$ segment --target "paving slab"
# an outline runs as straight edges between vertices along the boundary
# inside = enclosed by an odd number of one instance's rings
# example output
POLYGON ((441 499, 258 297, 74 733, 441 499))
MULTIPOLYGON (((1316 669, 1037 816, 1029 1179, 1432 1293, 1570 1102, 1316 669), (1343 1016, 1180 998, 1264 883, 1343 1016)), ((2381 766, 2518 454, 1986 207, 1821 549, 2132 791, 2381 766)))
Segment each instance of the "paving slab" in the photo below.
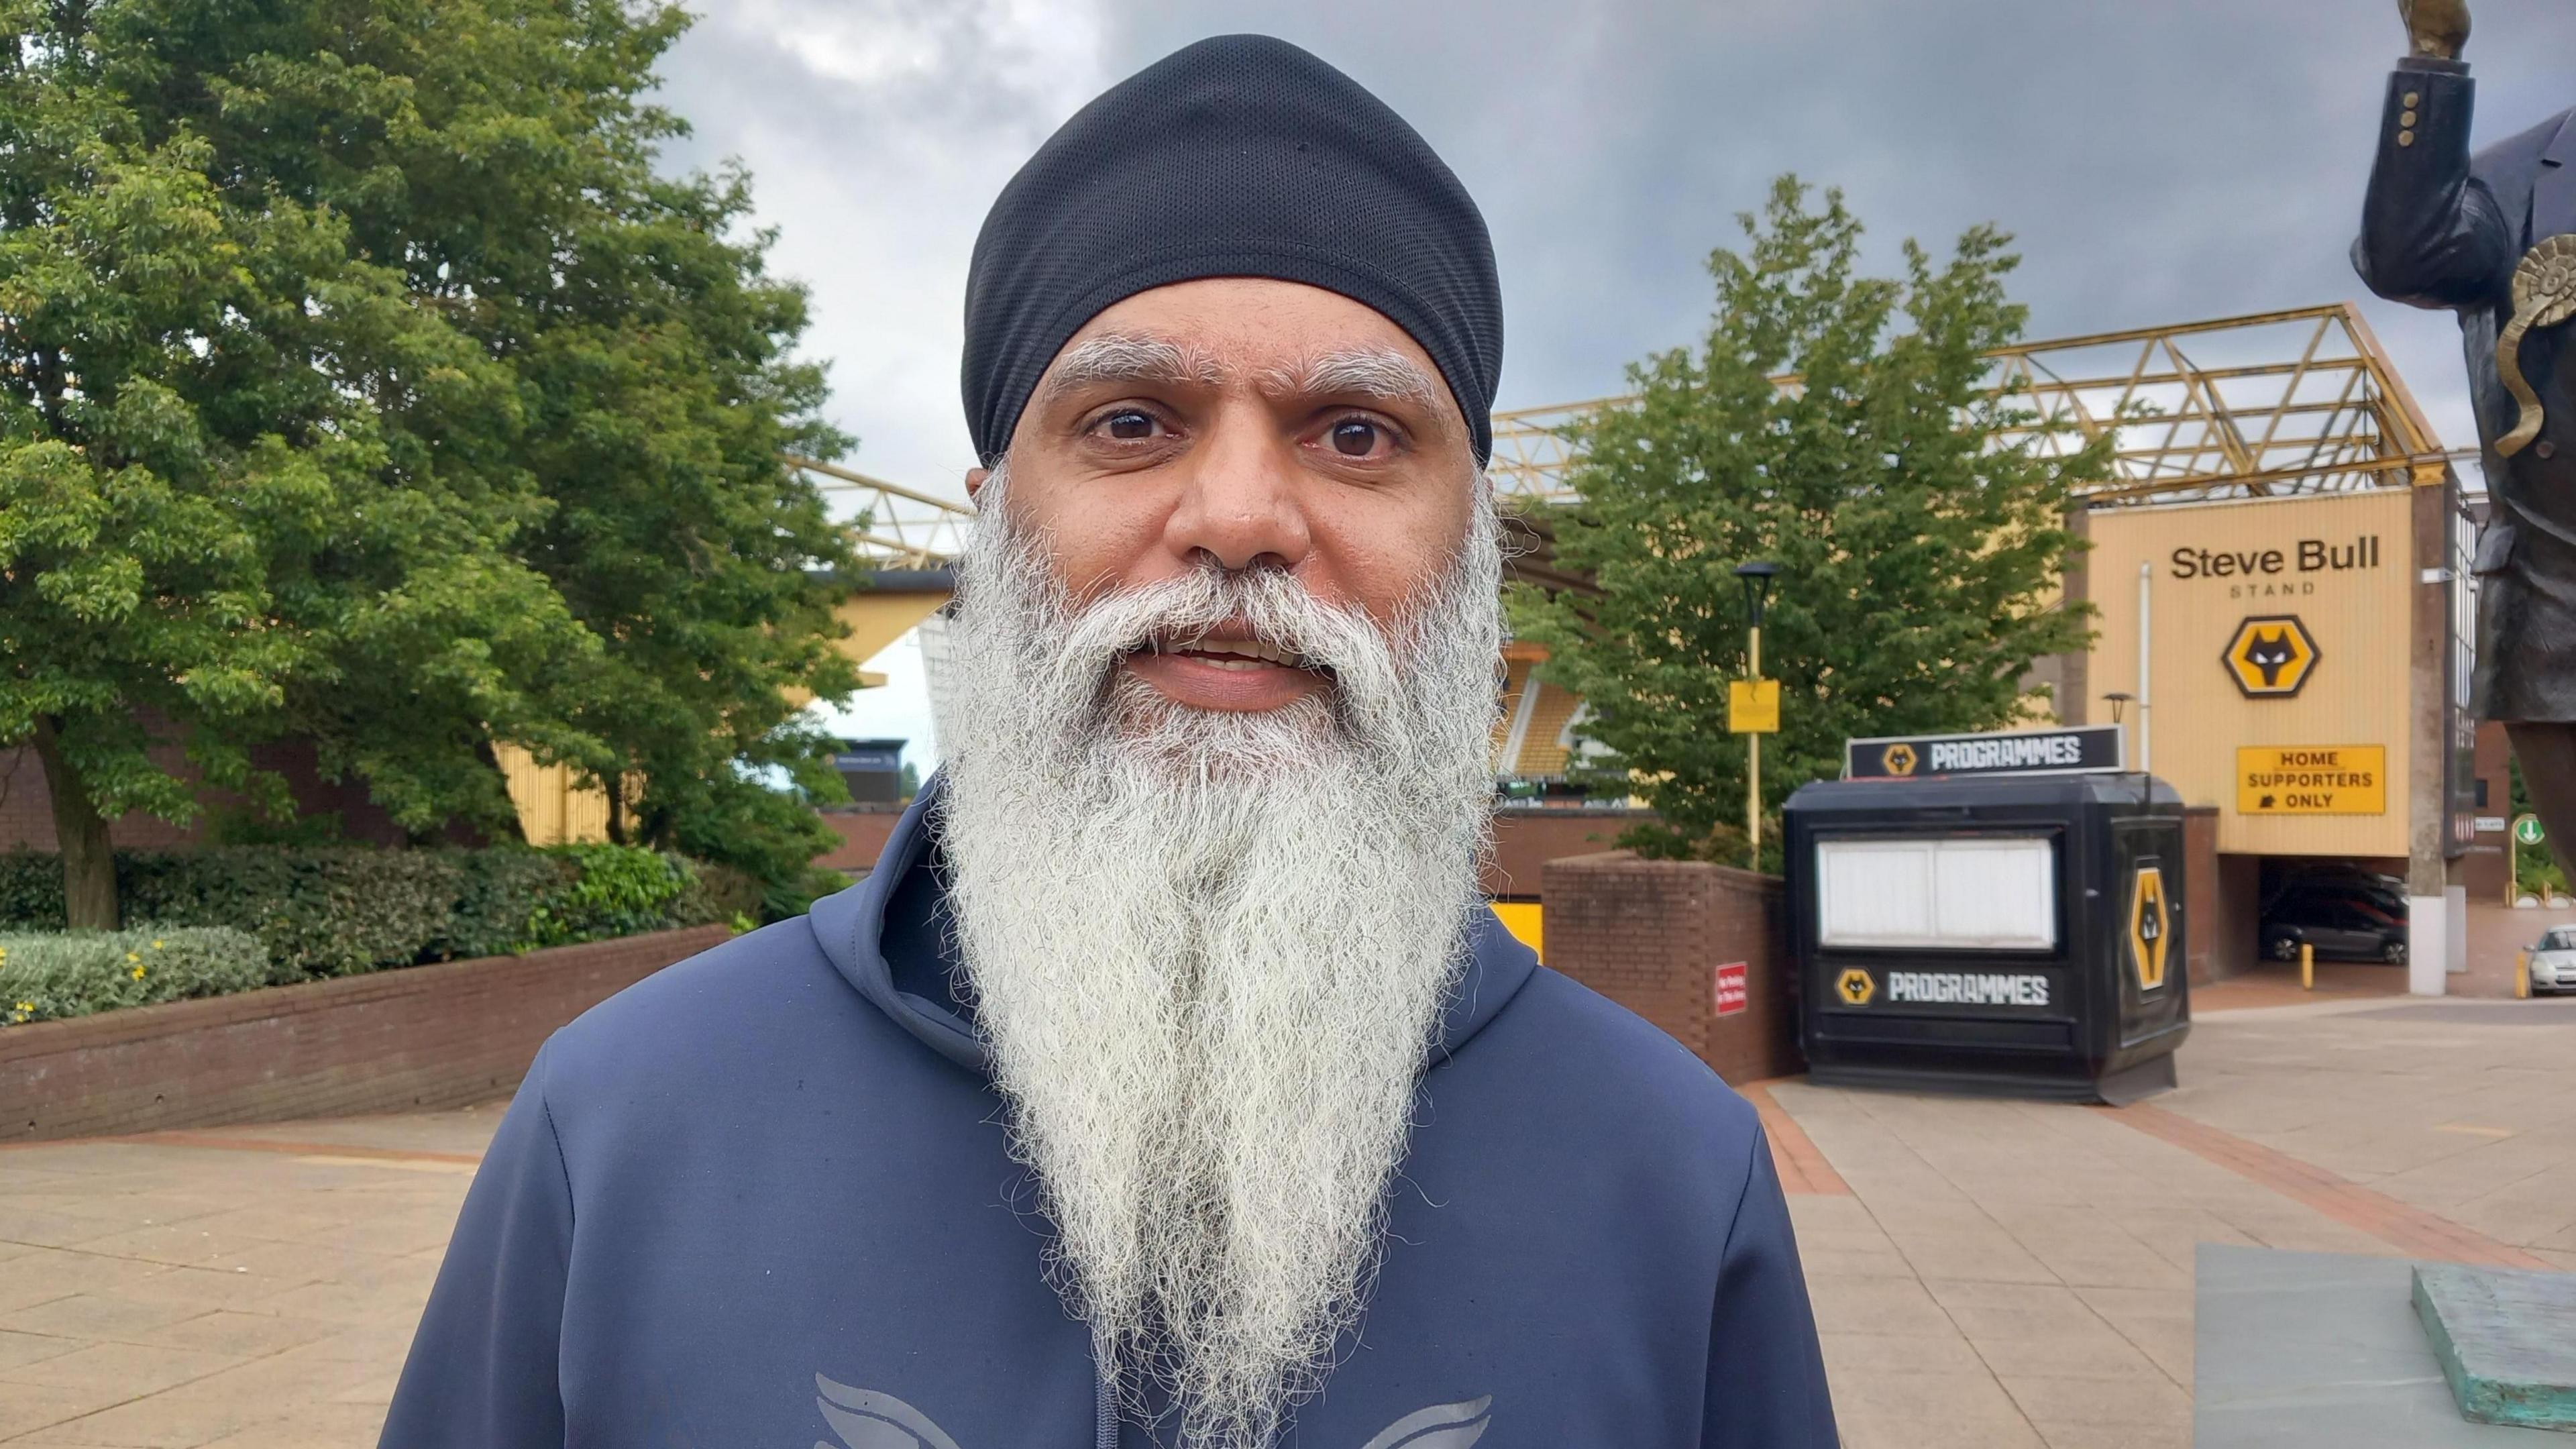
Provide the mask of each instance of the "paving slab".
POLYGON ((2463 1416, 2482 1422, 2563 1431, 2576 1430, 2576 1275, 2553 1271, 2504 1270, 2420 1263, 2413 1272, 2411 1301, 2463 1416))
POLYGON ((466 1111, 340 1120, 0 1149, 0 1444, 31 1449, 351 1446, 372 1443, 472 1171, 501 1114, 497 1104, 466 1111))
POLYGON ((2400 1259, 2211 1246, 2199 1256, 2193 1449, 2518 1449, 2566 1449, 2569 1439, 2553 1432, 2474 1423, 2462 1417, 2411 1303, 2414 1264, 2400 1259))

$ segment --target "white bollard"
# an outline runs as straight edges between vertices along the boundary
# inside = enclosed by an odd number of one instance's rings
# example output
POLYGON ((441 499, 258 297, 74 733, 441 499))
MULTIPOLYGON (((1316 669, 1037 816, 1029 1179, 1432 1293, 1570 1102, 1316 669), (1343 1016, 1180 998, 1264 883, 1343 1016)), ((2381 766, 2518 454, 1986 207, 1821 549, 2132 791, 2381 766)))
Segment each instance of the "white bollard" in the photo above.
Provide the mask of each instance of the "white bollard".
POLYGON ((2451 936, 2447 894, 2412 895, 2408 898, 2409 914, 2407 978, 2409 993, 2421 996, 2445 996, 2451 936))

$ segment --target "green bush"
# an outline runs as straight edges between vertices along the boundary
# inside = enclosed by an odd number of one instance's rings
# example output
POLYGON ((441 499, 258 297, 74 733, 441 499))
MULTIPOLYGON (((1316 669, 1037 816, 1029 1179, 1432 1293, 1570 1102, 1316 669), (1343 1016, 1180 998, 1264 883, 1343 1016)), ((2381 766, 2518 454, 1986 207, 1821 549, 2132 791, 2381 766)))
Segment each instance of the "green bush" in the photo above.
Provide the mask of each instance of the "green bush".
POLYGON ((791 879, 770 884, 761 891, 759 916, 767 923, 785 920, 807 913, 815 900, 847 888, 850 882, 841 872, 821 867, 809 867, 791 879))
POLYGON ((674 925, 730 923, 746 919, 757 921, 762 912, 764 888, 759 880, 735 867, 703 861, 691 861, 695 879, 673 904, 671 914, 674 925))
MULTIPOLYGON (((438 960, 501 954, 681 926, 725 922, 762 911, 762 888, 742 873, 636 847, 585 845, 541 850, 518 846, 468 850, 242 845, 183 852, 124 852, 116 863, 125 919, 172 926, 237 928, 257 936, 268 956, 268 980, 279 984, 438 960)), ((65 923, 59 859, 51 854, 0 854, 0 930, 60 931, 65 923)))
POLYGON ((57 856, 20 849, 0 854, 0 929, 18 925, 60 929, 66 920, 62 867, 57 856))
POLYGON ((118 932, 42 933, 0 933, 0 1026, 83 1015, 111 1009, 186 998, 219 995, 255 987, 270 979, 270 960, 258 937, 237 929, 159 925, 118 932))
POLYGON ((452 852, 463 872, 463 884, 444 936, 430 948, 436 959, 461 959, 522 952, 534 942, 532 923, 540 907, 576 877, 579 863, 560 855, 519 846, 452 852))
POLYGON ((128 918, 177 924, 238 927, 256 932, 268 950, 276 981, 361 973, 382 966, 411 964, 430 956, 446 934, 467 875, 454 852, 343 847, 318 849, 241 846, 180 853, 137 853, 119 857, 121 907, 128 918))
POLYGON ((687 860, 640 847, 589 844, 555 847, 546 854, 573 863, 573 873, 539 902, 529 921, 531 938, 540 947, 616 937, 662 928, 671 923, 672 911, 692 886, 695 876, 687 860))

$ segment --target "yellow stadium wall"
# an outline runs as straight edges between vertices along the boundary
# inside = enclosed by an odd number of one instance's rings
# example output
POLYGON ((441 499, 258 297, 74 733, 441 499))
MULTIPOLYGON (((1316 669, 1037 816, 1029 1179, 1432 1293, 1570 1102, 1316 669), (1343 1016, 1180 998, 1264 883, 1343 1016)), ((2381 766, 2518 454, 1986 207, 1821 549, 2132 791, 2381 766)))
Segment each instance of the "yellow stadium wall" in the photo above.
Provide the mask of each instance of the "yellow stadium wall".
MULTIPOLYGON (((2413 768, 2411 664, 2413 562, 2412 489, 2388 488, 2356 493, 2095 510, 2088 516, 2094 548, 2085 561, 2098 634, 2085 664, 2086 712, 2095 723, 2108 722, 2107 692, 2138 693, 2138 578, 2142 564, 2150 570, 2152 768, 2192 805, 2218 808, 2218 851, 2270 855, 2405 857, 2409 852, 2409 802, 2413 768), (2381 746, 2385 756, 2385 809, 2374 815, 2246 815, 2238 813, 2239 746, 2381 746), (2294 698, 2249 698, 2239 689, 2224 660, 2230 642, 2248 617, 2294 615, 2316 643, 2317 662, 2294 698), (2300 568, 2302 544, 2335 559, 2367 539, 2371 563, 2300 568), (2201 552, 2229 557, 2222 574, 2202 565, 2201 552), (2278 569, 2263 568, 2265 554, 2277 554, 2278 569)), ((2133 767, 2139 754, 2135 706, 2127 715, 2133 767)))
POLYGON ((494 747, 527 843, 538 846, 606 842, 609 804, 604 791, 578 784, 566 766, 539 764, 522 746, 498 742, 494 747))

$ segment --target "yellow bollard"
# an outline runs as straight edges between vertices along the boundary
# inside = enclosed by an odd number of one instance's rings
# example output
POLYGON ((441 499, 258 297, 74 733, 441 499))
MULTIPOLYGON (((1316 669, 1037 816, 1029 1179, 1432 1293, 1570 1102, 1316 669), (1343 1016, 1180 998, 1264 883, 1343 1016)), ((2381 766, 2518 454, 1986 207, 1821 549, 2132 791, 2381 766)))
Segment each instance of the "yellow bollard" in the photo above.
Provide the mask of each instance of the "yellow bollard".
POLYGON ((2528 999, 2530 995, 2530 982, 2529 967, 2530 953, 2527 947, 2517 952, 2514 996, 2518 999, 2528 999))
POLYGON ((2303 990, 2312 990, 2314 983, 2314 953, 2312 944, 2302 943, 2300 950, 2301 975, 2303 990))

